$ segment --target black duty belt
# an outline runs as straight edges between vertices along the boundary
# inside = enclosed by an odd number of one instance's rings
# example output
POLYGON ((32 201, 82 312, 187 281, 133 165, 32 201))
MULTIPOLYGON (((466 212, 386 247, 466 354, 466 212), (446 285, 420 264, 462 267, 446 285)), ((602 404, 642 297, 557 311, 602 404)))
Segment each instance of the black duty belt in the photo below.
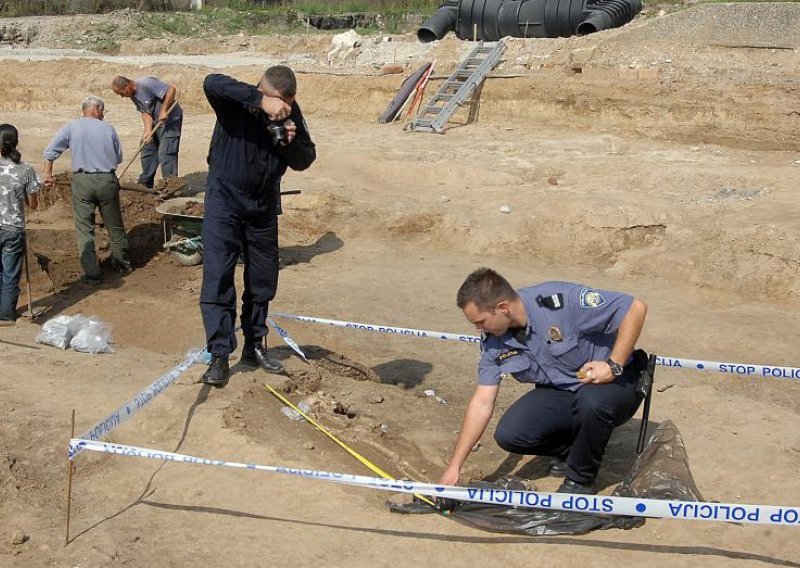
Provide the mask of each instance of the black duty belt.
POLYGON ((115 170, 107 171, 85 171, 82 169, 79 169, 73 173, 79 174, 77 173, 84 174, 111 174, 115 173, 115 170))

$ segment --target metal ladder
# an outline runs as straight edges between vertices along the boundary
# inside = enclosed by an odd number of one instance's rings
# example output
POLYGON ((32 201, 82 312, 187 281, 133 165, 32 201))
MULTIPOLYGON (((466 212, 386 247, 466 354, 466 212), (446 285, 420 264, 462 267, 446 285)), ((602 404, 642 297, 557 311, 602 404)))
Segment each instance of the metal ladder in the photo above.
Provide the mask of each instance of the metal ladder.
POLYGON ((411 125, 411 130, 442 133, 447 122, 458 109, 465 105, 470 96, 479 96, 481 86, 486 77, 499 62, 506 48, 502 41, 491 43, 481 43, 471 51, 467 57, 461 62, 452 74, 442 85, 438 91, 420 110, 411 125))

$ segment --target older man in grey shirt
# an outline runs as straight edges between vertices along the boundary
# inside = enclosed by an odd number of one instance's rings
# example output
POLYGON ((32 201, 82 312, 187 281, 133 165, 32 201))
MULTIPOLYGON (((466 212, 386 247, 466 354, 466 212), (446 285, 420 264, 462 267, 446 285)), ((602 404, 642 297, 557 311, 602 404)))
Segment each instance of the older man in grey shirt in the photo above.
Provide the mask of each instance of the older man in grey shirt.
POLYGON ((128 243, 124 227, 119 197, 119 185, 115 170, 123 159, 120 141, 114 128, 103 121, 104 113, 104 102, 99 98, 90 95, 82 103, 83 117, 67 124, 58 132, 43 153, 45 160, 45 185, 52 187, 55 183, 52 173, 53 163, 67 148, 71 151, 72 169, 72 200, 81 266, 84 272, 84 280, 93 284, 100 283, 101 273, 98 265, 94 239, 95 223, 95 208, 99 210, 108 233, 112 252, 112 265, 116 270, 126 273, 131 271, 131 265, 128 259, 128 243))

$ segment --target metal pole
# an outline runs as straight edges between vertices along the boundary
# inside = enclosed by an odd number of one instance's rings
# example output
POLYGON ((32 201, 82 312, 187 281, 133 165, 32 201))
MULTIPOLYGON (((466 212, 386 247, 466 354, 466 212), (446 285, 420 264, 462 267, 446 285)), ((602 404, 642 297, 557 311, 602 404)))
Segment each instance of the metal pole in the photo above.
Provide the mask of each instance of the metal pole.
POLYGON ((643 451, 645 446, 647 429, 649 418, 655 369, 657 360, 656 354, 650 354, 647 364, 646 372, 648 376, 648 380, 647 391, 645 395, 642 416, 642 420, 640 428, 636 451, 640 455, 643 451))
MULTIPOLYGON (((68 454, 67 458, 68 470, 68 483, 66 511, 66 523, 65 542, 65 546, 68 546, 69 542, 70 526, 71 500, 73 473, 73 464, 68 454)), ((75 434, 75 409, 72 409, 71 414, 71 429, 70 440, 74 438, 75 434)))

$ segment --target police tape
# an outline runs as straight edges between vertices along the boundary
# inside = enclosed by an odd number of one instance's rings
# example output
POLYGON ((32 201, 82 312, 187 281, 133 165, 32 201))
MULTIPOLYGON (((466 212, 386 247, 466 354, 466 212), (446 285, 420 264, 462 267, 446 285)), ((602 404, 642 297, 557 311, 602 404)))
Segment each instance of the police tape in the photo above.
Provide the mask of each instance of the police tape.
POLYGON ((308 361, 306 355, 295 341, 290 337, 288 333, 271 318, 267 316, 266 320, 269 325, 273 327, 278 334, 281 339, 305 361, 308 361))
MULTIPOLYGON (((746 376, 756 376, 768 378, 800 379, 800 368, 793 367, 709 361, 663 356, 657 356, 657 365, 665 367, 681 368, 746 376)), ((481 337, 477 336, 391 326, 330 319, 283 313, 271 313, 273 317, 288 319, 305 322, 388 334, 471 343, 479 343, 481 337)))
POLYGON ((269 472, 380 490, 410 494, 416 493, 436 497, 494 505, 588 513, 686 520, 737 522, 750 524, 800 526, 800 507, 761 505, 694 502, 594 495, 577 495, 531 491, 450 486, 304 469, 234 462, 199 457, 127 445, 72 438, 70 442, 70 458, 84 450, 122 456, 146 458, 163 461, 269 472))
POLYGON ((147 387, 134 396, 131 400, 112 412, 79 436, 83 439, 98 440, 106 436, 113 430, 125 422, 142 409, 176 381, 180 376, 202 356, 202 350, 190 350, 183 361, 158 378, 147 387))

